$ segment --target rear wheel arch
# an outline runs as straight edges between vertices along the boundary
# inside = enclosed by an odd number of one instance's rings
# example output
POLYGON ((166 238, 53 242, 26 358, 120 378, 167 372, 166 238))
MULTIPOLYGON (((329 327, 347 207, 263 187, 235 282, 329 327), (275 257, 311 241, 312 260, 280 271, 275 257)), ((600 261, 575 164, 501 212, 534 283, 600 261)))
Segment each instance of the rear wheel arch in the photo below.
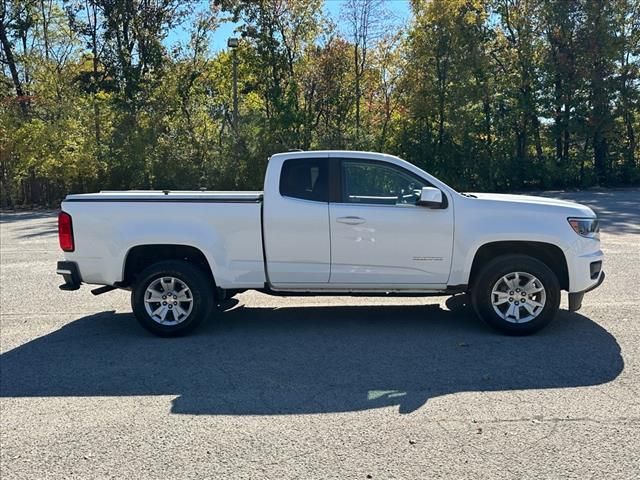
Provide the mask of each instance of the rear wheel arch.
POLYGON ((157 263, 170 260, 185 261, 198 267, 208 277, 214 288, 216 284, 213 269, 205 254, 199 249, 191 245, 175 244, 143 244, 134 246, 127 251, 123 264, 123 284, 126 286, 132 286, 135 282, 137 277, 144 271, 151 266, 157 263))
POLYGON ((470 272, 468 284, 472 289, 479 274, 486 265, 494 259, 506 255, 523 255, 531 257, 540 261, 546 265, 557 277, 561 289, 569 290, 569 278, 567 262, 564 253, 561 248, 556 245, 544 242, 528 241, 498 241, 484 244, 475 253, 470 272))

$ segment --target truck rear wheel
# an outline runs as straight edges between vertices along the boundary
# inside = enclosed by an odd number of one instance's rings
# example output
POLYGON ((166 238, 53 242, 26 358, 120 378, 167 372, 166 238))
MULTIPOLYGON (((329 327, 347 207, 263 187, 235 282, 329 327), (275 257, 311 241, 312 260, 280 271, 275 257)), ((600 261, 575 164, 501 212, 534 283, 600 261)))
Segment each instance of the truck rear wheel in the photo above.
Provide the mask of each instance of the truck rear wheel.
POLYGON ((157 335, 167 337, 179 336, 191 331, 201 323, 211 312, 213 301, 213 286, 208 278, 201 269, 185 261, 163 261, 150 266, 141 273, 132 291, 131 301, 134 314, 144 328, 157 335))
POLYGON ((507 334, 516 335, 525 335, 533 333, 541 329, 551 322, 559 309, 560 297, 560 288, 558 279, 551 269, 541 261, 525 255, 504 255, 493 260, 483 267, 472 286, 472 304, 480 317, 493 327, 507 334))

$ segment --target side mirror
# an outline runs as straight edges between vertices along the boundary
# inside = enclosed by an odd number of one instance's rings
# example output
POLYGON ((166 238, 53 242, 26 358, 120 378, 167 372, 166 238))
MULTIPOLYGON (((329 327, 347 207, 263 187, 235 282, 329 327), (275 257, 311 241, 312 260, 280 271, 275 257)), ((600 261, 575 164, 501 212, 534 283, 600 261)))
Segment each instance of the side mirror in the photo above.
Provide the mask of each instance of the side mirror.
POLYGON ((425 187, 421 189, 420 199, 416 203, 417 205, 435 209, 443 207, 443 196, 442 192, 438 189, 433 187, 425 187))

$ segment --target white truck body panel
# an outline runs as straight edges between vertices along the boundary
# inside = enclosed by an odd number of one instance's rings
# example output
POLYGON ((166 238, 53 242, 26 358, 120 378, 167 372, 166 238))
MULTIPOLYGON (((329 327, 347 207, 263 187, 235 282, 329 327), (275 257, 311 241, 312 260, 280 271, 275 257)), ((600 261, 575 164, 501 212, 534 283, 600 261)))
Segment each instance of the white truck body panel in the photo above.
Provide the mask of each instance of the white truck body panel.
POLYGON ((124 192, 120 194, 77 195, 69 196, 62 206, 74 219, 75 251, 66 253, 64 258, 78 263, 83 281, 87 283, 110 285, 123 280, 124 266, 128 252, 136 246, 165 244, 192 246, 203 252, 216 276, 216 283, 223 288, 259 288, 264 286, 265 279, 262 247, 260 209, 257 193, 247 193, 230 196, 220 193, 171 193, 165 196, 162 192, 141 194, 124 192), (242 197, 245 203, 232 203, 242 197), (247 201, 256 198, 255 202, 247 201))
POLYGON ((492 242, 519 241, 543 242, 559 247, 566 258, 570 292, 584 291, 599 282, 589 276, 589 264, 603 259, 599 239, 582 237, 575 233, 567 222, 568 217, 595 218, 592 209, 572 202, 516 195, 477 194, 477 199, 462 195, 417 167, 396 157, 371 152, 321 151, 278 154, 270 158, 263 192, 150 192, 146 191, 112 192, 68 196, 61 206, 73 219, 75 251, 63 253, 65 260, 77 262, 83 283, 113 285, 122 281, 128 252, 139 245, 186 245, 200 250, 208 262, 218 287, 227 289, 270 288, 274 290, 334 292, 432 292, 468 284, 474 258, 480 247, 492 242), (408 171, 441 190, 448 203, 444 209, 432 209, 414 205, 373 205, 302 200, 281 195, 279 187, 282 166, 285 161, 308 158, 354 158, 391 164, 408 171))
POLYGON ((450 272, 453 241, 454 217, 451 188, 410 163, 393 156, 376 154, 365 155, 359 152, 331 152, 330 157, 364 160, 381 160, 409 171, 441 189, 451 207, 444 209, 430 209, 414 205, 374 205, 330 202, 331 245, 332 255, 330 283, 335 284, 355 284, 372 287, 386 285, 397 288, 402 284, 406 290, 419 285, 423 288, 437 288, 447 284, 450 272))
POLYGON ((487 194, 476 193, 477 198, 471 198, 458 195, 454 198, 456 209, 456 231, 450 284, 463 284, 467 283, 475 254, 481 246, 494 242, 513 241, 530 241, 541 242, 557 246, 563 251, 567 264, 569 276, 569 292, 583 291, 596 282, 590 279, 588 265, 585 272, 579 257, 587 255, 593 261, 603 259, 599 239, 590 239, 578 236, 568 225, 567 217, 595 217, 593 211, 588 207, 572 202, 536 197, 513 195, 487 194))
POLYGON ((453 239, 453 209, 433 210, 413 205, 358 205, 338 203, 330 205, 331 243, 332 257, 330 283, 335 284, 351 283, 392 286, 402 284, 430 286, 434 284, 446 285, 449 277, 453 239))
MULTIPOLYGON (((265 182, 264 214, 264 242, 269 281, 275 288, 284 288, 306 284, 313 286, 325 284, 329 281, 331 260, 329 213, 329 203, 319 202, 282 196, 279 191, 280 173, 285 156, 274 155, 270 160, 265 182)), ((327 158, 328 154, 307 155, 314 158, 327 158)), ((299 158, 306 158, 303 154, 299 158)))

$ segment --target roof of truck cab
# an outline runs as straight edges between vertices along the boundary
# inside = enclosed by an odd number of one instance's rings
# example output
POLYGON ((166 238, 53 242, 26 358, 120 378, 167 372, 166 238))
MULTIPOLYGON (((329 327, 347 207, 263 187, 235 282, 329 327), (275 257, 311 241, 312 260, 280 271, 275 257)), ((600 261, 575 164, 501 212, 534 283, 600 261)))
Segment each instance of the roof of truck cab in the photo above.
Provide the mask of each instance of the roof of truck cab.
POLYGON ((296 151, 283 152, 274 154, 271 158, 282 157, 298 158, 313 157, 313 156, 356 157, 365 159, 368 158, 378 158, 398 159, 398 157, 383 153, 367 151, 343 150, 318 150, 300 151, 296 150, 296 151))

